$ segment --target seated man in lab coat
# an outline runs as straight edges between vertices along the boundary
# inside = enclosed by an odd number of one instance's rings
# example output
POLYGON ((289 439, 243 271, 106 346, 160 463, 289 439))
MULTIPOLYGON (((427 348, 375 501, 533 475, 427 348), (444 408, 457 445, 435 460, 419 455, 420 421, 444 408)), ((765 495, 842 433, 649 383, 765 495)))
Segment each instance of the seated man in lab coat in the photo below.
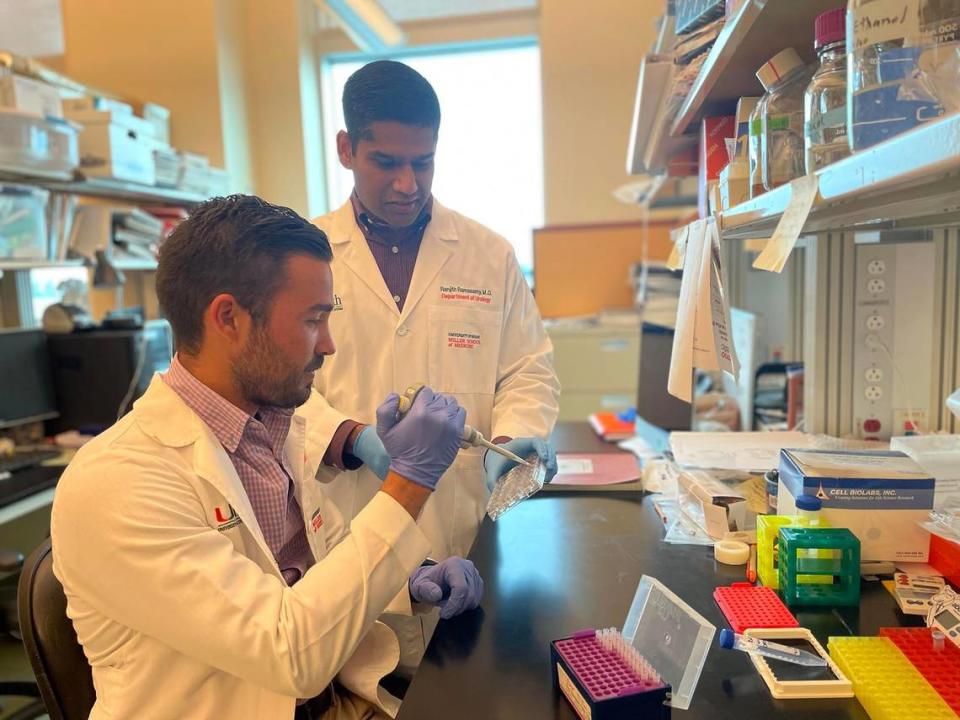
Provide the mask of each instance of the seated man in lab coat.
MULTIPOLYGON (((316 376, 316 393, 300 411, 309 419, 308 454, 315 465, 339 466, 341 474, 320 471, 331 497, 346 517, 353 517, 379 490, 388 459, 371 424, 382 396, 420 382, 455 397, 466 410, 468 424, 523 457, 535 454, 547 465, 548 481, 556 472, 556 456, 546 443, 558 414, 559 385, 552 363, 552 346, 510 244, 503 237, 439 203, 431 194, 440 119, 439 101, 429 82, 413 69, 399 62, 377 61, 362 67, 348 79, 342 96, 346 128, 336 137, 340 163, 354 174, 354 192, 341 208, 314 221, 329 235, 335 252, 332 267, 337 296, 331 321, 340 349, 316 376)), ((468 553, 484 514, 491 487, 515 465, 498 455, 473 448, 461 452, 418 522, 431 542, 431 556, 439 558, 468 553)), ((425 615, 396 628, 401 634, 407 676, 418 661, 430 629, 425 615)))
POLYGON ((213 199, 199 206, 162 246, 157 277, 159 301, 173 328, 178 351, 168 372, 157 376, 129 414, 81 450, 58 484, 51 522, 54 571, 64 586, 71 618, 92 667, 97 699, 91 718, 282 718, 344 720, 393 716, 399 703, 377 684, 398 662, 397 639, 377 618, 388 608, 410 612, 411 600, 437 605, 447 617, 478 606, 483 583, 471 563, 458 557, 423 566, 430 544, 414 521, 457 452, 465 415, 454 399, 425 390, 407 414, 398 419, 398 398, 392 395, 377 409, 376 429, 389 458, 389 471, 376 496, 346 522, 305 465, 305 436, 310 426, 292 412, 309 397, 314 373, 335 350, 328 319, 335 303, 326 235, 292 211, 246 195, 213 199))

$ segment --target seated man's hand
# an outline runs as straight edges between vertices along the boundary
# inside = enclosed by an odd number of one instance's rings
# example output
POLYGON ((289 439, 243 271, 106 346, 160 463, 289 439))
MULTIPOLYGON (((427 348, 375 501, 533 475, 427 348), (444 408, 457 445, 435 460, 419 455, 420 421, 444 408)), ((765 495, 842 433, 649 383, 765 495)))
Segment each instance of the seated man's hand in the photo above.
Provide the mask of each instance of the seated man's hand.
MULTIPOLYGON (((503 446, 522 458, 526 458, 535 453, 546 468, 546 475, 545 482, 549 483, 557 473, 557 462, 555 450, 545 441, 538 438, 518 438, 503 444, 503 446)), ((484 465, 487 489, 492 491, 502 476, 518 465, 516 462, 490 450, 487 450, 484 457, 484 465)))
POLYGON ((352 447, 351 454, 362 461, 381 480, 385 480, 390 464, 390 458, 374 427, 367 426, 359 434, 352 447))
POLYGON ((472 562, 460 557, 451 557, 435 565, 423 566, 414 571, 409 580, 409 592, 414 601, 439 607, 441 619, 448 619, 467 611, 478 607, 483 595, 483 581, 472 562))
POLYGON ((430 388, 424 387, 417 395, 410 410, 402 419, 398 418, 400 397, 393 392, 377 409, 377 433, 390 460, 388 469, 410 481, 430 490, 434 490, 440 478, 455 459, 459 450, 465 422, 465 410, 451 397, 433 392, 430 388))

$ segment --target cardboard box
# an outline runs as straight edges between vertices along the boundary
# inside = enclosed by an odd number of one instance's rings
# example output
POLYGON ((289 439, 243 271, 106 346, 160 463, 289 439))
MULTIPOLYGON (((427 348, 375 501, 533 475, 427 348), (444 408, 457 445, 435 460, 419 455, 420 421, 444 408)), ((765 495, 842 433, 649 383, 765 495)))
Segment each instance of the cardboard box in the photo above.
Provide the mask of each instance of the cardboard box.
POLYGON ((119 180, 154 185, 156 176, 152 127, 148 122, 131 114, 113 111, 72 111, 67 113, 70 119, 82 124, 84 128, 79 137, 80 159, 80 169, 87 176, 111 177, 119 180))
POLYGON ((720 201, 721 209, 725 211, 737 205, 750 199, 749 188, 749 164, 738 160, 732 162, 721 171, 719 182, 720 201))
POLYGON ((64 112, 68 114, 93 111, 122 113, 132 115, 134 110, 131 105, 122 101, 106 97, 85 95, 80 97, 64 99, 63 104, 64 112))
POLYGON ((63 110, 59 93, 57 88, 39 81, 17 75, 12 74, 0 76, 0 106, 36 115, 48 117, 63 118, 63 110))
POLYGON ((756 515, 763 510, 766 502, 763 476, 734 471, 718 471, 683 469, 677 477, 678 501, 680 510, 715 539, 723 539, 729 532, 756 529, 756 515))
POLYGON ((823 519, 832 527, 849 529, 861 541, 861 561, 927 562, 931 535, 917 524, 927 519, 933 506, 935 480, 907 456, 898 452, 794 450, 784 449, 780 453, 778 499, 778 515, 797 515, 795 499, 800 494, 815 495, 821 499, 823 519))
POLYGON ((736 125, 734 116, 704 118, 701 123, 698 169, 699 173, 698 194, 698 210, 701 218, 707 217, 709 212, 710 181, 718 181, 721 170, 728 164, 729 160, 726 144, 726 139, 733 139, 736 135, 736 125))

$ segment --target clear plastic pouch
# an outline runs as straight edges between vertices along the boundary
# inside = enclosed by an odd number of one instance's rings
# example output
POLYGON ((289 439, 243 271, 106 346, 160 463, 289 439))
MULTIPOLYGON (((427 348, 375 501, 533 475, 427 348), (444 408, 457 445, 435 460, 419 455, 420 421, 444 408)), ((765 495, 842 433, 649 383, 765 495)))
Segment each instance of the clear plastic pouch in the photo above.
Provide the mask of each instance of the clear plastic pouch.
POLYGON ((486 511, 491 520, 495 521, 506 512, 522 501, 540 491, 546 478, 546 466, 539 460, 539 456, 535 453, 526 458, 531 465, 517 465, 499 480, 492 492, 487 504, 486 511))

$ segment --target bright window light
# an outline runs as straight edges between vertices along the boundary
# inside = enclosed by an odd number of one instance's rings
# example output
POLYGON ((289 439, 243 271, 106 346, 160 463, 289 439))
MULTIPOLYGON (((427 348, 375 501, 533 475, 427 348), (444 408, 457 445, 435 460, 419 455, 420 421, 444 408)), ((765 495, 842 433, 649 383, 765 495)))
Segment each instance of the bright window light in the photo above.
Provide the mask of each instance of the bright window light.
MULTIPOLYGON (((430 81, 439 96, 442 116, 432 194, 444 205, 478 221, 507 238, 513 246, 522 269, 529 275, 532 270, 532 229, 543 226, 543 152, 541 110, 540 51, 534 40, 520 44, 415 50, 383 56, 407 63, 430 81)), ((352 174, 341 166, 334 151, 336 133, 345 127, 341 102, 343 87, 349 75, 374 58, 354 55, 327 57, 324 94, 328 200, 331 208, 339 207, 348 198, 353 186, 352 174)))

